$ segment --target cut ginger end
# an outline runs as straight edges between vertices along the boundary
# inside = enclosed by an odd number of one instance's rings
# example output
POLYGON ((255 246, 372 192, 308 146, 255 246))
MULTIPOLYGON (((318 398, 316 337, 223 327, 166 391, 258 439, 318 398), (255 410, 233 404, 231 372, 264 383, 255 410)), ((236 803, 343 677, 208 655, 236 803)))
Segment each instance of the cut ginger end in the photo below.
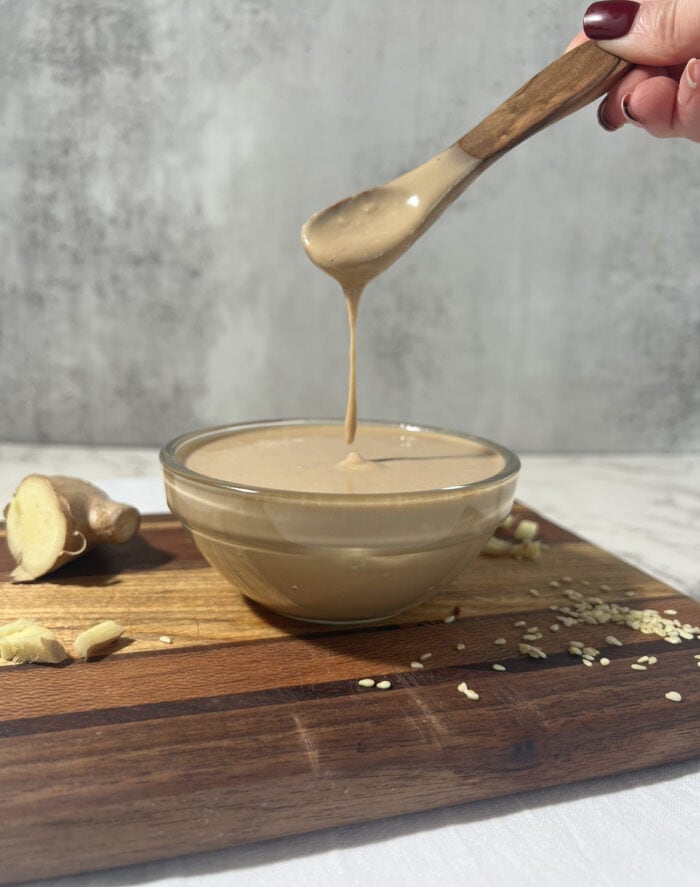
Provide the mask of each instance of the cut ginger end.
MULTIPOLYGON (((68 520, 55 491, 46 477, 34 475, 25 479, 6 510, 7 540, 12 555, 18 564, 12 574, 15 579, 22 581, 35 578, 50 571, 63 553, 68 535, 68 520)), ((84 544, 84 539, 75 538, 77 548, 84 544)))
POLYGON ((131 506, 114 502, 101 490, 88 482, 75 478, 34 474, 23 479, 5 511, 8 547, 17 564, 12 576, 15 581, 30 581, 53 571, 101 542, 126 542, 136 534, 140 524, 140 513, 131 506))

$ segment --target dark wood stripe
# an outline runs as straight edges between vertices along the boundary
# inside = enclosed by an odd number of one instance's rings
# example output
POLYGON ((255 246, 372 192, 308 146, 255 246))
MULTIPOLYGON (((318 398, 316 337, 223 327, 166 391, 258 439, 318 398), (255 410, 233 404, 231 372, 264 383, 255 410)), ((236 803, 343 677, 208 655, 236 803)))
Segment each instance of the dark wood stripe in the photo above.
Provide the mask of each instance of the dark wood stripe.
MULTIPOLYGON (((332 699, 359 694, 388 693, 450 685, 456 688, 459 681, 478 682, 494 679, 493 661, 499 661, 507 670, 496 675, 503 683, 512 680, 514 675, 525 674, 541 679, 545 673, 574 667, 582 670, 581 680, 591 680, 591 669, 585 669, 580 659, 564 651, 548 654, 546 660, 534 661, 528 656, 511 656, 485 660, 455 663, 444 667, 363 673, 361 677, 372 677, 375 681, 390 680, 392 687, 388 690, 360 687, 356 677, 314 683, 281 685, 247 692, 217 693, 158 701, 126 703, 118 706, 100 707, 4 720, 0 723, 0 740, 16 737, 177 717, 332 699)), ((628 665, 641 655, 664 656, 666 665, 669 660, 668 644, 660 639, 654 638, 636 643, 626 643, 623 649, 612 646, 603 652, 614 657, 617 687, 623 679, 640 678, 628 665)), ((679 675, 692 672, 693 661, 691 651, 674 648, 674 659, 679 675)), ((211 653, 211 649, 204 649, 198 655, 211 653)), ((591 668, 600 669, 604 668, 597 663, 591 668)))

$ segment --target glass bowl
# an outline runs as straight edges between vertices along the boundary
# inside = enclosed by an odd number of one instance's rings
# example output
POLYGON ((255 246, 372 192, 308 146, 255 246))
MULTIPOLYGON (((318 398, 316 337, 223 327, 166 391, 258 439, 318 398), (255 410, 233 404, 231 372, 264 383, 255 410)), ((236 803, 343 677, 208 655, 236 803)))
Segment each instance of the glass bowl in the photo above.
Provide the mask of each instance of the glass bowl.
POLYGON ((229 440, 234 449, 237 437, 251 431, 273 435, 284 433, 302 434, 318 425, 335 426, 342 441, 343 430, 341 421, 296 419, 246 423, 197 430, 177 437, 163 448, 160 455, 169 509, 190 532, 203 557, 246 596, 279 614, 303 620, 340 624, 383 620, 420 604, 453 579, 477 555, 512 507, 520 464, 518 457, 505 447, 476 436, 423 426, 384 422, 360 422, 358 439, 364 428, 387 428, 405 435, 440 434, 490 450, 501 467, 492 476, 473 482, 407 492, 357 493, 309 492, 251 486, 243 476, 236 483, 202 474, 186 466, 189 457, 207 443, 229 440))

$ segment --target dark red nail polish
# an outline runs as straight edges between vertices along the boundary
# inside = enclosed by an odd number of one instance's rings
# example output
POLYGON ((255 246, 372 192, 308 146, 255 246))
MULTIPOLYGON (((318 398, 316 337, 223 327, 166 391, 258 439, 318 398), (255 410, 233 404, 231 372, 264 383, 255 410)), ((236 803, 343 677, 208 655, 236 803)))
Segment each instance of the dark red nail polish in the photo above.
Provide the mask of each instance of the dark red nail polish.
POLYGON ((631 0, 603 0, 603 2, 594 2, 587 10, 583 19, 583 31, 590 40, 605 40, 618 38, 627 34, 631 28, 638 11, 640 4, 631 0))

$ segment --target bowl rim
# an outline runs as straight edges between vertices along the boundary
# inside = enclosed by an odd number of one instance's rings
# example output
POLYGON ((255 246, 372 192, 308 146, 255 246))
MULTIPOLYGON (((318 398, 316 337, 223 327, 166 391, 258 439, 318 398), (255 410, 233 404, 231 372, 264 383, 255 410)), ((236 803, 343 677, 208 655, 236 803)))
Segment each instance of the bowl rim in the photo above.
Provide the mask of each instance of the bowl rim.
POLYGON ((364 502, 368 501, 397 502, 429 496, 452 495, 456 493, 478 490, 498 485, 518 475, 521 465, 519 457, 508 448, 484 437, 434 426, 398 421, 370 419, 358 421, 358 426, 381 426, 418 433, 425 432, 447 435, 490 447, 503 457, 504 465, 497 473, 477 481, 430 489, 400 492, 348 493, 288 490, 233 482, 209 476, 188 468, 178 456, 178 451, 185 447, 194 449, 195 445, 249 430, 271 427, 281 427, 335 425, 342 429, 345 423, 343 419, 295 418, 257 420, 220 425, 197 429, 178 435, 163 446, 159 453, 159 459, 162 467, 187 480, 204 486, 247 495, 265 495, 300 501, 308 501, 310 496, 319 501, 364 502))

